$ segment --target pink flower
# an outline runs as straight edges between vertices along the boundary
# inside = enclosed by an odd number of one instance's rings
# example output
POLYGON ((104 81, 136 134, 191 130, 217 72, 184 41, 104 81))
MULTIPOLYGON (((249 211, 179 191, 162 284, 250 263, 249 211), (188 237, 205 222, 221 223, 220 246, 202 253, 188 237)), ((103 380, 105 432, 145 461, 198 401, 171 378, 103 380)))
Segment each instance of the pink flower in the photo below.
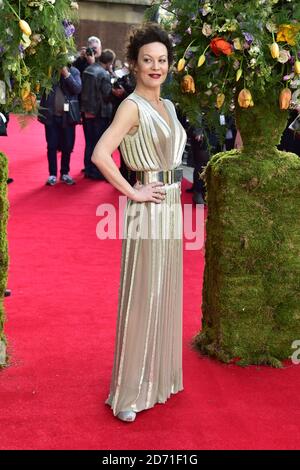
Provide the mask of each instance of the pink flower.
POLYGON ((282 80, 287 81, 293 78, 294 78, 294 73, 290 73, 292 74, 286 75, 282 78, 284 79, 282 80))

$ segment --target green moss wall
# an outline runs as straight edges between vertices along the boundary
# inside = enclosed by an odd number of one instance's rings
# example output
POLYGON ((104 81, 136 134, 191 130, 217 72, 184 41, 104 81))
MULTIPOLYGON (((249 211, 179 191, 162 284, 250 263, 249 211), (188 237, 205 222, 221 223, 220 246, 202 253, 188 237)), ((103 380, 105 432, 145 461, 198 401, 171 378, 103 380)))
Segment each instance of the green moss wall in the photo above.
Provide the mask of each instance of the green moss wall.
POLYGON ((278 143, 286 121, 286 115, 273 112, 268 119, 262 117, 266 110, 262 108, 246 115, 238 118, 245 146, 242 151, 235 150, 215 155, 211 160, 205 172, 205 176, 208 193, 208 217, 207 221, 206 260, 203 295, 203 328, 195 339, 196 346, 203 352, 226 362, 236 360, 242 365, 251 364, 268 364, 280 367, 281 360, 289 358, 293 352, 291 346, 293 341, 300 338, 300 158, 294 154, 277 151, 273 144, 278 143))
POLYGON ((5 365, 7 357, 6 352, 6 342, 3 329, 4 329, 4 316, 3 301, 7 278, 8 261, 7 238, 7 224, 8 212, 7 189, 7 159, 5 155, 0 152, 0 367, 5 365))

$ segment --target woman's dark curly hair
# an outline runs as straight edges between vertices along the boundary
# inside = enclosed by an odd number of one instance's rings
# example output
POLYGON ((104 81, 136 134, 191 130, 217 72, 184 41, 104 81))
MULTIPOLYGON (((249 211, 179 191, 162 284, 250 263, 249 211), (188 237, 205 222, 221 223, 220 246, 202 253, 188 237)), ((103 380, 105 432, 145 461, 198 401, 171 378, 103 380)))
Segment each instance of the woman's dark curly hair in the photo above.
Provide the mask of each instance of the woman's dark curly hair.
POLYGON ((144 23, 140 28, 133 30, 129 38, 129 42, 127 48, 127 60, 131 63, 137 62, 138 58, 139 51, 141 47, 147 44, 155 42, 159 42, 165 45, 167 49, 168 53, 168 62, 170 67, 173 61, 173 52, 172 43, 169 38, 168 33, 164 30, 156 23, 144 23))

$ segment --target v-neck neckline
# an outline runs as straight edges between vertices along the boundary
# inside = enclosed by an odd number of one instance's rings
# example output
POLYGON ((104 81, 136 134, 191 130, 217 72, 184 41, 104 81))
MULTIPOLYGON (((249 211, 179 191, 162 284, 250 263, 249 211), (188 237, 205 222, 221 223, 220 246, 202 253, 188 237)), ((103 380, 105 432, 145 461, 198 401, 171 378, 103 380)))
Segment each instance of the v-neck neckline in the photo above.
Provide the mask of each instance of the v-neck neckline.
POLYGON ((160 100, 163 104, 163 106, 167 114, 170 121, 170 125, 163 117, 150 103, 147 99, 135 92, 134 93, 134 94, 145 101, 156 113, 160 118, 164 124, 168 127, 168 128, 172 133, 171 122, 171 116, 168 109, 167 110, 167 106, 166 106, 163 98, 160 98, 160 100))

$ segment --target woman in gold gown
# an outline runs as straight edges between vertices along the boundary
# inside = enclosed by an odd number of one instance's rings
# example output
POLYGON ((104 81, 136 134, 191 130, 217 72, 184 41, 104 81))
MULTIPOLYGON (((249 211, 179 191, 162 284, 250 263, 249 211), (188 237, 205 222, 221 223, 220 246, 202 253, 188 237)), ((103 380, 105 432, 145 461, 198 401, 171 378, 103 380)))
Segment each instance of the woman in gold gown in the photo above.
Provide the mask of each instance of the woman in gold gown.
POLYGON ((110 405, 115 416, 124 421, 134 421, 137 412, 153 407, 157 403, 164 403, 171 394, 183 390, 182 371, 182 209, 180 200, 182 171, 179 167, 186 141, 186 133, 177 118, 173 103, 169 100, 160 98, 160 89, 167 76, 172 60, 172 46, 166 32, 155 24, 146 24, 132 35, 128 47, 128 58, 136 77, 136 87, 134 92, 126 98, 119 108, 113 121, 96 146, 92 159, 110 183, 128 197, 124 223, 117 327, 114 362, 109 398, 105 402, 110 405), (120 145, 125 164, 137 173, 137 182, 133 188, 121 175, 110 154, 120 145))

